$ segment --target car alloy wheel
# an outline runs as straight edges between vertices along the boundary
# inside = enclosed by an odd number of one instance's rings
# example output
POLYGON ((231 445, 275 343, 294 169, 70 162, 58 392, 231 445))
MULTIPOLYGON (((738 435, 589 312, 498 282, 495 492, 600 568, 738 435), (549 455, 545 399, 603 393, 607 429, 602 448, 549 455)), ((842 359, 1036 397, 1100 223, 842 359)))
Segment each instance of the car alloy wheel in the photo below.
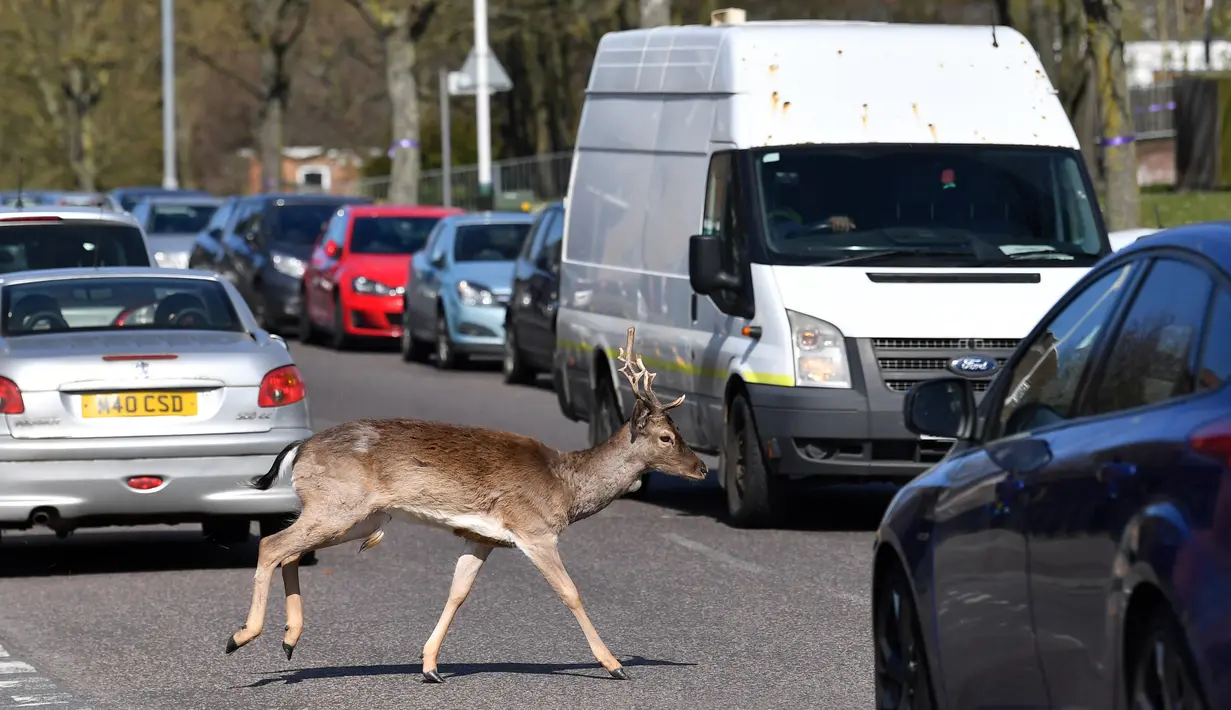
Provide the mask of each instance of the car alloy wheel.
POLYGON ((1131 659, 1133 665, 1130 682, 1131 693, 1129 706, 1134 710, 1205 710, 1207 705, 1198 686, 1194 665, 1184 643, 1180 628, 1166 608, 1159 608, 1146 623, 1131 659))
POLYGON ((926 656, 914 601, 904 574, 896 562, 880 583, 874 611, 874 650, 876 707, 886 710, 932 710, 935 706, 926 656))

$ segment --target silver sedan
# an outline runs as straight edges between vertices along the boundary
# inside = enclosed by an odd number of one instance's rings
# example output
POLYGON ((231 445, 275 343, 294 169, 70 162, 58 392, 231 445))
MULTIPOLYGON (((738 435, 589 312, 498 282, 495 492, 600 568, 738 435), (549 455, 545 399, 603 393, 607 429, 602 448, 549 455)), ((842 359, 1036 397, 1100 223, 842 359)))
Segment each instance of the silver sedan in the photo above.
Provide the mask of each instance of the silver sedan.
POLYGON ((46 526, 63 537, 76 528, 115 525, 201 523, 206 536, 231 544, 245 540, 255 519, 265 536, 290 523, 300 505, 288 479, 263 492, 242 485, 269 469, 276 455, 291 443, 312 435, 306 387, 284 340, 260 329, 240 294, 230 283, 206 272, 144 267, 22 271, 0 276, 0 530, 46 526))

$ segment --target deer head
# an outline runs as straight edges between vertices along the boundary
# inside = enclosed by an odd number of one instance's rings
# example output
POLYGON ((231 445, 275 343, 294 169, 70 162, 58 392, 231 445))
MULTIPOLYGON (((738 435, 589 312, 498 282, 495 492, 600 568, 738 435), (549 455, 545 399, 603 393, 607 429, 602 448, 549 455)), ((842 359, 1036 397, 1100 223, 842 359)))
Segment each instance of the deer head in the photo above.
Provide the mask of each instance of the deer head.
POLYGON ((707 477, 707 467, 683 440, 667 412, 685 401, 685 394, 666 404, 659 401, 651 386, 656 374, 647 371, 640 355, 633 357, 634 327, 629 327, 626 347, 620 349, 618 358, 623 364, 619 371, 629 382, 635 398, 632 416, 628 424, 629 443, 638 457, 647 463, 647 469, 660 471, 667 474, 697 480, 707 477))

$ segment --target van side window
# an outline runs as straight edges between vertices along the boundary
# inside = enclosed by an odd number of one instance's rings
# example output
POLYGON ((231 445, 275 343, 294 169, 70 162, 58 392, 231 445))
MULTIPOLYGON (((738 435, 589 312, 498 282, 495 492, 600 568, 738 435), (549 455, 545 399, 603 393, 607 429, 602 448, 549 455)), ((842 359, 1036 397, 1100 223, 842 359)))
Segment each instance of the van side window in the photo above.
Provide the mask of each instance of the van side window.
POLYGON ((711 159, 707 181, 705 204, 703 215, 702 234, 722 236, 724 232, 723 227, 727 212, 727 195, 732 169, 732 154, 728 152, 714 153, 711 159))

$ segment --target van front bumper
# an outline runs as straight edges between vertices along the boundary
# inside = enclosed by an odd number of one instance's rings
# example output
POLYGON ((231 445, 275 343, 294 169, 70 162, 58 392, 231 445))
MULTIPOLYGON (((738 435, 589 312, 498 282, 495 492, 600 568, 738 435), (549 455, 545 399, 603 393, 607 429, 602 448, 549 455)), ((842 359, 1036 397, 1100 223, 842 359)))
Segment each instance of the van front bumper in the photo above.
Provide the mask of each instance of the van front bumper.
POLYGON ((832 483, 880 480, 901 481, 915 477, 942 459, 953 444, 948 441, 926 440, 910 433, 903 423, 902 405, 905 395, 889 391, 871 398, 859 390, 806 387, 789 387, 748 384, 747 388, 761 444, 774 473, 792 479, 825 478, 832 483))

